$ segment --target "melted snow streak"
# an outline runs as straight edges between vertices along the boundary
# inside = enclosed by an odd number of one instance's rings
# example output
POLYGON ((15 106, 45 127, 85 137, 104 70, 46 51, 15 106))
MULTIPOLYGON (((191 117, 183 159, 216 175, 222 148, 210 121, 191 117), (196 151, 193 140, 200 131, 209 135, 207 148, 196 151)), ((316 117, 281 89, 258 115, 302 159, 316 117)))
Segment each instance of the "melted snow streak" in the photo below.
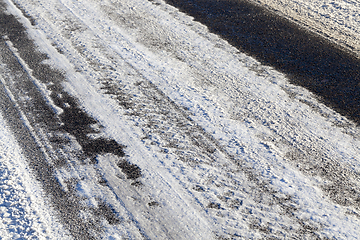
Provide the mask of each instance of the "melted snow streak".
POLYGON ((288 75, 292 83, 307 88, 318 96, 323 102, 343 115, 348 117, 360 124, 360 87, 359 83, 360 75, 360 60, 352 54, 342 50, 337 46, 326 40, 304 29, 284 18, 277 15, 263 7, 244 0, 182 0, 178 1, 166 0, 166 2, 178 8, 182 11, 194 17, 198 21, 207 26, 211 32, 218 34, 234 46, 259 60, 265 65, 269 65, 288 75))

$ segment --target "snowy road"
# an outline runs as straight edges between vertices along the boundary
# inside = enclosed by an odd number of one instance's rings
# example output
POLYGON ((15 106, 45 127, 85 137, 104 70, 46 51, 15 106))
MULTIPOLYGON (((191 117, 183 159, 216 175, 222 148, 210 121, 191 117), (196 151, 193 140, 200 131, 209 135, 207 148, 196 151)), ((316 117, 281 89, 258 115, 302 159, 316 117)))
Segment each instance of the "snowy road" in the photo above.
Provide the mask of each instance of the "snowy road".
MULTIPOLYGON (((344 97, 318 102, 319 96, 298 85, 300 70, 290 73, 275 64, 274 68, 264 65, 245 54, 252 51, 228 43, 213 33, 214 27, 201 25, 204 19, 194 19, 170 5, 174 1, 144 0, 0 0, 0 95, 1 105, 0 124, 0 239, 264 239, 268 238, 291 239, 356 239, 360 230, 360 132, 355 123, 328 107, 341 111, 352 120, 357 121, 358 86, 349 87, 351 104, 333 104, 350 98, 344 97)), ((355 82, 359 73, 356 52, 343 52, 324 40, 324 46, 334 47, 335 55, 346 62, 351 82, 355 82)), ((338 81, 347 77, 331 70, 320 73, 319 88, 324 89, 326 81, 338 81)), ((204 10, 211 1, 189 7, 193 1, 178 1, 185 3, 180 9, 204 10)), ((309 70, 304 59, 303 70, 315 74, 318 70, 309 70)), ((208 14, 210 20, 216 20, 214 4, 212 14, 208 14)), ((308 39, 321 39, 310 34, 308 39)), ((347 93, 343 88, 335 93, 347 93)), ((354 2, 354 13, 358 7, 354 2)))

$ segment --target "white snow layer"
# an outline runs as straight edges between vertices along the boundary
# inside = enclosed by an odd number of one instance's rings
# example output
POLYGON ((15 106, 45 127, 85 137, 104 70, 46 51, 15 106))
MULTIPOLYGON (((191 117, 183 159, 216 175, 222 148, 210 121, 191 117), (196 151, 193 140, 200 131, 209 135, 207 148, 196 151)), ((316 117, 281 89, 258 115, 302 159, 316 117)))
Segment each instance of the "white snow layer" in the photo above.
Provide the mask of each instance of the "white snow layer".
MULTIPOLYGON (((217 237, 262 238, 262 233, 258 229, 249 227, 249 223, 254 222, 264 227, 271 227, 281 239, 283 229, 300 229, 302 221, 318 227, 320 236, 341 239, 354 239, 358 236, 360 220, 355 214, 357 209, 334 203, 321 189, 328 179, 300 171, 297 163, 306 165, 313 161, 318 164, 317 156, 326 156, 357 174, 360 170, 360 148, 358 131, 353 124, 320 103, 305 89, 289 84, 285 76, 241 53, 216 36, 208 32, 206 28, 162 1, 128 0, 13 0, 37 21, 33 27, 10 0, 6 0, 9 6, 9 11, 21 20, 41 51, 49 55, 48 63, 66 73, 67 81, 63 87, 71 94, 79 99, 83 108, 103 126, 105 135, 127 146, 125 150, 131 162, 139 166, 143 174, 141 192, 131 188, 119 179, 113 156, 99 156, 97 170, 101 172, 109 183, 111 190, 102 192, 95 186, 85 180, 81 183, 80 194, 88 198, 90 205, 95 197, 101 197, 112 204, 116 211, 136 220, 150 239, 209 239, 217 237), (177 136, 170 127, 156 132, 149 130, 141 117, 127 115, 112 97, 104 93, 99 82, 108 77, 121 86, 124 93, 132 97, 133 101, 146 103, 146 93, 137 86, 148 84, 155 87, 166 96, 198 125, 216 142, 217 151, 212 161, 194 150, 193 154, 198 160, 188 163, 180 160, 179 152, 168 147, 164 134, 169 133, 174 140, 186 139, 186 136, 177 136), (278 206, 260 202, 255 195, 264 194, 263 199, 272 197, 257 189, 258 185, 250 181, 244 172, 248 168, 255 172, 280 196, 291 196, 295 209, 292 217, 282 213, 278 206), (221 207, 239 201, 237 208, 206 208, 211 202, 222 201, 221 207), (152 210, 141 204, 154 200, 162 207, 152 210), (193 186, 204 186, 204 191, 193 192, 193 186), (151 132, 151 137, 144 138, 144 132, 151 132), (291 161, 290 156, 298 156, 298 160, 291 161), (302 151, 309 156, 295 155, 302 151)), ((126 236, 136 239, 140 236, 131 231, 137 227, 130 224, 121 228, 116 226, 108 226, 103 238, 126 236)), ((58 171, 59 179, 75 175, 92 175, 93 167, 78 167, 74 172, 64 169, 58 171)), ((10 177, 17 177, 16 172, 28 172, 25 166, 20 164, 7 167, 10 177)), ((307 5, 324 11, 329 8, 312 1, 307 5)), ((10 236, 10 224, 3 220, 2 231, 10 236)), ((30 193, 17 186, 26 183, 22 180, 13 186, 19 189, 17 195, 30 193)), ((339 14, 343 8, 333 8, 327 14, 339 14)), ((5 139, 12 135, 4 128, 0 131, 5 139)), ((26 203, 30 212, 36 202, 31 200, 26 203)), ((26 212, 27 219, 37 219, 41 214, 34 216, 26 212)), ((355 13, 359 8, 355 1, 350 7, 355 13)), ((159 118, 155 124, 165 125, 167 120, 159 118)), ((146 109, 148 115, 144 114, 142 118, 151 117, 152 109, 146 109)), ((347 18, 350 24, 357 24, 355 18, 347 18)), ((18 153, 13 159, 24 161, 18 153)), ((338 1, 344 4, 352 4, 348 1, 338 1)), ((355 29, 353 35, 359 39, 355 29)))

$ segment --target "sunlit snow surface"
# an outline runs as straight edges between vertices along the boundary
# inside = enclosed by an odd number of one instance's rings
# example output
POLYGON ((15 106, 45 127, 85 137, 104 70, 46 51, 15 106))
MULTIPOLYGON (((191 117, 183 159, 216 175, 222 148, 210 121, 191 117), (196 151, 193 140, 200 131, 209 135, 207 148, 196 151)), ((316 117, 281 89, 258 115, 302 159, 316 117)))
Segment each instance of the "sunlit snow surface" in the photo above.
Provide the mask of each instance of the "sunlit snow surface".
MULTIPOLYGON (((116 216, 101 221, 101 239, 206 239, 312 238, 316 237, 346 239, 356 238, 360 230, 359 176, 360 168, 359 130, 349 121, 317 101, 307 90, 290 84, 285 76, 245 55, 208 31, 205 27, 161 1, 129 0, 25 0, 4 0, 8 5, 8 11, 19 19, 40 50, 50 57, 45 62, 65 74, 66 80, 61 85, 97 123, 91 126, 99 131, 91 136, 95 139, 105 137, 125 146, 125 156, 104 153, 96 156, 93 164, 80 164, 72 160, 54 170, 54 174, 63 186, 75 179, 74 188, 82 203, 92 209, 101 209, 103 202, 110 206, 116 216), (118 168, 120 162, 126 160, 139 167, 142 176, 130 176, 118 168), (23 13, 36 21, 33 26, 23 13), (100 175, 106 184, 98 184, 100 175)), ((64 233, 41 196, 38 182, 34 180, 11 134, 0 119, 1 146, 0 182, 4 187, 0 189, 0 206, 1 212, 0 233, 6 239, 25 237, 57 239, 64 233), (14 203, 18 207, 14 210, 5 207, 14 203), (11 218, 12 211, 18 211, 18 217, 11 218)), ((81 146, 74 141, 66 148, 70 151, 81 151, 81 146)), ((78 214, 87 221, 93 217, 88 210, 78 214)), ((59 117, 67 106, 54 106, 59 117)), ((48 105, 56 104, 49 100, 48 105)))

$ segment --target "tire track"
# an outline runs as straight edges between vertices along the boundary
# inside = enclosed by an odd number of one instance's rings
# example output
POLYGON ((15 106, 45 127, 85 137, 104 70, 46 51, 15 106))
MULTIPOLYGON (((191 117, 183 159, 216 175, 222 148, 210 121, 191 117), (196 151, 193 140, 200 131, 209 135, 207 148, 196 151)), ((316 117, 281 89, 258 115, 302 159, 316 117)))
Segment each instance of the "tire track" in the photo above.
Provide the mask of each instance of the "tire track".
MULTIPOLYGON (((148 239, 158 237, 165 239, 187 239, 191 234, 185 231, 192 231, 196 226, 191 226, 187 223, 173 224, 178 229, 166 225, 172 222, 179 223, 180 219, 175 219, 167 212, 168 208, 159 208, 159 203, 150 198, 150 203, 148 197, 152 195, 145 189, 144 191, 141 182, 142 172, 138 166, 129 162, 123 151, 124 147, 114 140, 103 137, 102 126, 82 109, 76 99, 63 90, 62 83, 65 79, 61 72, 51 69, 49 65, 42 62, 48 57, 36 51, 35 47, 25 34, 19 31, 14 34, 8 25, 7 40, 22 60, 12 65, 7 61, 5 65, 13 70, 25 71, 22 81, 16 81, 8 74, 8 85, 13 84, 12 89, 19 95, 15 98, 22 99, 21 106, 23 111, 31 120, 31 124, 41 139, 37 142, 32 142, 32 145, 38 145, 42 143, 51 157, 43 159, 47 164, 35 169, 41 177, 39 181, 45 181, 45 177, 52 177, 47 180, 49 185, 53 182, 54 186, 43 186, 52 197, 54 208, 58 211, 63 223, 69 230, 75 239, 94 239, 101 238, 104 231, 103 219, 118 229, 123 227, 126 231, 115 233, 135 239, 148 239), (103 192, 105 196, 95 196, 96 206, 89 206, 85 201, 92 201, 94 196, 89 196, 78 190, 87 185, 94 191, 103 192), (46 86, 46 90, 50 92, 50 101, 46 102, 43 100, 49 100, 41 89, 36 89, 32 77, 46 86), (113 179, 112 172, 117 172, 116 168, 120 170, 120 179, 113 179), (105 163, 111 165, 114 160, 116 170, 112 166, 102 169, 105 163), (82 166, 88 172, 84 175, 81 170, 82 166), (24 62, 27 66, 19 67, 19 63, 24 62), (62 195, 58 195, 54 188, 59 191, 62 195), (55 104, 55 108, 51 109, 51 104, 55 104), (43 171, 49 172, 44 177, 43 171), (54 113, 54 109, 62 110, 54 113), (24 45, 28 48, 18 48, 24 45), (128 208, 135 205, 134 209, 128 208), (21 41, 27 41, 26 45, 21 41), (98 161, 103 161, 100 165, 98 161), (183 229, 185 227, 192 230, 183 229), (114 198, 118 200, 114 202, 114 198)), ((65 23, 71 24, 69 31, 75 24, 71 20, 65 23)), ((193 235, 209 235, 209 233, 193 233, 193 235)), ((19 29, 24 30, 20 24, 16 22, 19 29)), ((5 17, 12 18, 11 14, 5 17)), ((36 158, 29 156, 30 160, 36 158)), ((76 50, 81 51, 81 46, 76 50)))
MULTIPOLYGON (((27 36, 24 28, 12 15, 4 14, 4 5, 2 5, 0 21, 2 36, 6 36, 1 41, 1 55, 3 80, 2 85, 2 109, 5 114, 6 119, 17 138, 37 178, 41 182, 45 192, 50 198, 54 208, 60 216, 61 221, 75 239, 91 239, 98 238, 99 234, 103 231, 99 221, 104 218, 111 224, 119 224, 119 219, 108 204, 99 200, 99 207, 93 209, 83 205, 75 189, 79 179, 73 178, 64 184, 56 176, 57 169, 66 166, 77 164, 93 164, 97 155, 111 153, 123 159, 118 166, 130 179, 135 179, 141 176, 141 170, 135 165, 124 159, 123 147, 113 140, 99 137, 95 139, 90 138, 88 134, 100 134, 90 126, 97 125, 97 121, 88 116, 78 105, 77 101, 62 89, 61 84, 64 79, 61 73, 54 70, 41 62, 47 59, 46 55, 38 52, 35 46, 27 36), (80 213, 85 211, 92 215, 94 220, 86 221, 80 217, 80 213), (13 76, 18 76, 17 80, 13 76), (44 91, 52 94, 48 95, 44 91)), ((101 177, 97 180, 102 181, 101 177)))
MULTIPOLYGON (((123 76, 143 76, 128 63, 114 62, 114 66, 122 66, 126 69, 133 69, 122 74, 122 83, 120 84, 110 78, 99 79, 105 94, 109 94, 118 101, 118 104, 126 109, 126 114, 130 116, 142 130, 144 134, 143 141, 145 145, 159 147, 159 151, 165 154, 175 154, 180 162, 177 163, 177 168, 189 168, 198 167, 215 171, 219 175, 224 175, 221 171, 236 173, 242 172, 241 177, 233 175, 219 177, 217 187, 207 186, 209 192, 221 192, 217 188, 224 185, 220 181, 227 182, 232 178, 240 182, 247 182, 251 187, 245 191, 252 192, 246 197, 262 204, 279 206, 284 210, 280 211, 289 217, 299 229, 294 234, 306 236, 316 236, 321 227, 312 225, 305 220, 294 217, 296 203, 289 196, 285 196, 275 190, 259 175, 241 159, 230 154, 213 138, 191 119, 191 113, 187 113, 144 77, 137 78, 137 82, 133 79, 125 80, 123 76), (127 94, 127 91, 129 84, 133 85, 127 94)), ((210 194, 197 202, 205 202, 205 198, 214 200, 203 204, 202 207, 210 209, 224 209, 218 202, 219 200, 232 209, 241 208, 241 200, 235 197, 231 199, 227 196, 218 196, 214 199, 210 194)), ((116 76, 115 70, 105 64, 101 66, 101 61, 95 58, 95 54, 79 52, 82 56, 90 62, 94 62, 89 66, 94 66, 98 69, 103 69, 102 75, 109 76, 116 76)), ((266 228, 259 218, 254 217, 250 222, 250 227, 266 235, 271 233, 270 227, 266 228)), ((193 188, 186 188, 195 197, 203 188, 199 179, 194 178, 185 180, 181 183, 185 186, 187 181, 195 183, 193 188)), ((246 211, 253 211, 257 207, 251 206, 246 211)), ((182 179, 177 174, 175 178, 182 179)), ((203 174, 200 170, 199 175, 203 174)))
MULTIPOLYGON (((263 210, 250 203, 245 206, 242 199, 248 199, 265 205, 271 208, 272 205, 280 206, 281 212, 297 226, 299 232, 289 234, 316 235, 315 231, 316 227, 308 228, 309 223, 305 224, 303 220, 299 220, 293 217, 295 203, 290 196, 285 196, 275 190, 259 175, 253 172, 251 166, 245 167, 246 163, 240 159, 230 155, 208 134, 189 117, 189 113, 186 113, 151 83, 147 81, 144 77, 140 77, 141 81, 132 82, 131 94, 121 91, 122 86, 108 78, 101 80, 103 91, 118 100, 119 106, 127 108, 127 115, 140 118, 141 125, 137 125, 144 131, 144 144, 159 147, 162 152, 168 154, 174 153, 177 157, 175 169, 187 169, 188 172, 194 167, 205 169, 198 171, 196 178, 184 179, 182 175, 173 174, 202 207, 214 217, 217 211, 232 211, 237 210, 237 214, 249 220, 250 228, 266 237, 270 233, 272 228, 262 221, 260 215, 263 210), (223 195, 217 195, 225 185, 230 190, 223 195), (244 191, 241 187, 240 182, 246 182, 250 187, 244 191), (210 181, 203 186, 201 179, 204 174, 210 181), (215 176, 206 174, 207 170, 220 176, 210 180, 215 176), (247 216, 249 212, 257 212, 256 216, 247 216), (234 173, 228 176, 222 171, 234 173), (187 186, 188 182, 192 182, 192 186, 187 186), (241 172, 238 177, 234 174, 241 172), (140 93, 134 95, 134 91, 140 93), (134 98, 138 94, 140 98, 134 98)), ((89 126, 96 123, 87 117, 84 112, 76 108, 72 100, 60 100, 55 96, 60 94, 65 99, 70 98, 63 92, 59 92, 59 89, 48 87, 52 91, 56 90, 52 96, 56 105, 64 109, 64 113, 59 116, 66 123, 61 128, 75 137, 83 149, 95 149, 91 145, 87 148, 86 135, 93 133, 89 126), (69 110, 63 106, 68 105, 69 110)), ((78 50, 78 54, 91 61, 89 65, 93 67, 94 73, 101 69, 101 75, 110 76, 114 74, 109 66, 99 64, 95 58, 96 54, 82 50, 82 42, 73 41, 74 48, 78 50)), ((76 23, 75 18, 68 22, 63 22, 63 34, 69 38, 77 39, 77 32, 70 29, 77 29, 83 32, 84 26, 76 23)), ((137 178, 138 174, 129 173, 130 178, 137 178)), ((130 65, 126 64, 127 68, 133 69, 130 65)), ((142 75, 135 70, 137 76, 142 75)), ((69 183, 71 188, 74 183, 69 183)), ((220 221, 221 217, 215 217, 220 221)), ((278 229, 279 225, 273 228, 278 229)))

